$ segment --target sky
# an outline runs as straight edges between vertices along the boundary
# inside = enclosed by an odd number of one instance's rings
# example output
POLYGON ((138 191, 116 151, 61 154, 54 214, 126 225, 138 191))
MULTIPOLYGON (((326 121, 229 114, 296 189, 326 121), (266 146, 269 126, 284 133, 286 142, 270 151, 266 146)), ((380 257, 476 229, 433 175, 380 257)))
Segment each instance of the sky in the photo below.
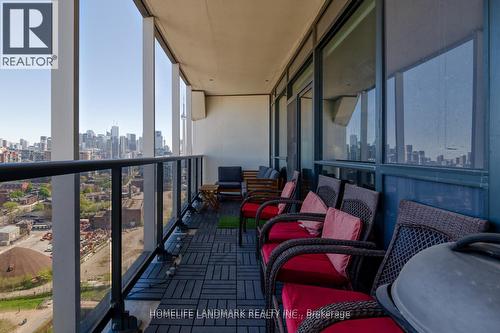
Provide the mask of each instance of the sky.
MULTIPOLYGON (((120 126, 120 136, 130 132, 142 136, 142 18, 133 1, 115 0, 80 0, 80 133, 90 129, 97 133, 105 133, 114 125, 120 126)), ((50 70, 0 70, 0 137, 16 143, 22 137, 31 143, 39 141, 41 135, 50 135, 50 70)), ((167 142, 171 142, 171 63, 157 44, 155 49, 157 67, 156 72, 156 129, 161 131, 167 142)))
MULTIPOLYGON (((427 156, 433 159, 442 154, 446 158, 451 158, 466 154, 471 151, 472 132, 473 86, 474 64, 474 46, 473 41, 468 41, 446 52, 408 70, 403 73, 404 109, 404 136, 405 144, 413 144, 413 150, 424 150, 427 156)), ((394 78, 389 78, 387 89, 387 142, 391 147, 395 147, 395 113, 394 78)))

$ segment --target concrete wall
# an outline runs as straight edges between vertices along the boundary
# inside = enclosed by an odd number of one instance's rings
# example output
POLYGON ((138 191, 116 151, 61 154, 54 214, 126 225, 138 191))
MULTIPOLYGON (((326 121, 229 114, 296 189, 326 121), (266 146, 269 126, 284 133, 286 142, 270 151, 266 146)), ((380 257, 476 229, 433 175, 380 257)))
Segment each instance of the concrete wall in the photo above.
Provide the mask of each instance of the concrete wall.
POLYGON ((251 96, 206 96, 206 118, 201 120, 193 121, 193 154, 205 154, 204 165, 204 183, 212 183, 217 181, 217 166, 241 166, 245 169, 257 169, 259 165, 268 165, 269 161, 269 95, 253 95, 251 96))

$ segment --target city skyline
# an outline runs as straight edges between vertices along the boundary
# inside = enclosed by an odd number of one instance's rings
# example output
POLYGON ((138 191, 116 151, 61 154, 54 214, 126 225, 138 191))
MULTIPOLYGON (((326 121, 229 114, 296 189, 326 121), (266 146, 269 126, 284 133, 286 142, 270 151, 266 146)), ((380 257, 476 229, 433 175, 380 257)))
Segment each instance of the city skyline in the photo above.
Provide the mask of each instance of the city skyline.
MULTIPOLYGON (((97 133, 90 129, 79 134, 79 154, 80 160, 108 159, 125 158, 134 158, 142 156, 143 148, 143 142, 142 137, 134 133, 120 132, 119 126, 114 126, 102 133, 97 133)), ((39 140, 36 140, 31 142, 23 138, 15 140, 8 140, 4 138, 0 138, 0 163, 31 162, 51 160, 52 140, 50 136, 40 136, 39 140)), ((171 147, 163 135, 162 131, 157 130, 155 133, 155 140, 154 144, 155 156, 163 156, 172 154, 171 147)))

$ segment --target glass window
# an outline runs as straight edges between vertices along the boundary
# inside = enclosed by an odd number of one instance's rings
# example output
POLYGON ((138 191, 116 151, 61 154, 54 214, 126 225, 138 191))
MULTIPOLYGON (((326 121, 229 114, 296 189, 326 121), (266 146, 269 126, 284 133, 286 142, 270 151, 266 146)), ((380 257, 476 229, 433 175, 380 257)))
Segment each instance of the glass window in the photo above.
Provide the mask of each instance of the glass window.
POLYGON ((376 28, 375 1, 365 1, 361 6, 322 50, 322 57, 323 79, 322 86, 323 160, 347 160, 371 162, 375 162, 375 107, 375 32, 376 28))
POLYGON ((158 41, 155 38, 155 156, 164 156, 172 154, 172 134, 172 90, 171 86, 172 82, 172 64, 158 41))
POLYGON ((325 34, 332 23, 337 20, 338 16, 342 13, 342 11, 349 2, 348 0, 338 0, 334 1, 331 1, 328 7, 319 20, 317 24, 317 41, 325 34))
POLYGON ((2 118, 0 122, 0 163, 33 162, 51 160, 51 71, 47 69, 30 70, 26 69, 0 69, 0 100, 2 104, 2 118))
POLYGON ((313 187, 314 156, 313 115, 313 102, 312 89, 310 89, 300 96, 300 153, 301 181, 301 197, 304 198, 313 187))
POLYGON ((299 93, 301 89, 303 89, 306 84, 312 81, 313 77, 313 66, 311 62, 298 77, 294 79, 290 93, 289 97, 293 96, 295 94, 299 93))
POLYGON ((286 95, 282 95, 278 100, 279 125, 279 158, 280 156, 279 165, 280 169, 287 166, 286 160, 287 154, 287 106, 286 95))
POLYGON ((289 73, 289 77, 292 77, 300 68, 305 61, 308 56, 312 51, 314 42, 313 41, 313 36, 314 35, 310 34, 307 39, 306 41, 293 61, 290 65, 288 72, 289 73))
POLYGON ((375 190, 375 174, 373 171, 361 170, 349 168, 342 168, 334 166, 321 166, 321 174, 343 180, 355 185, 373 190, 375 190))
POLYGON ((142 131, 142 17, 133 2, 117 0, 102 1, 96 0, 87 0, 80 3, 79 91, 80 115, 80 159, 102 159, 133 158, 141 153, 139 142, 142 131))
POLYGON ((282 93, 285 88, 286 88, 287 78, 286 73, 281 79, 278 84, 276 90, 276 91, 278 95, 282 93))
POLYGON ((403 163, 419 165, 471 168, 484 168, 484 120, 482 44, 483 26, 483 0, 447 0, 423 3, 406 0, 389 0, 386 5, 387 85, 387 133, 386 162, 391 163, 403 163))
POLYGON ((180 154, 185 156, 186 152, 186 143, 187 145, 186 138, 187 117, 186 114, 186 90, 187 88, 185 83, 181 77, 179 81, 180 83, 180 104, 179 102, 180 111, 179 109, 180 115, 180 154))
POLYGON ((270 123, 270 141, 271 147, 270 154, 272 157, 275 156, 275 105, 274 102, 271 106, 270 123))
MULTIPOLYGON (((142 89, 142 28, 143 18, 133 2, 117 0, 102 1, 96 0, 80 1, 79 16, 80 31, 79 62, 80 152, 80 159, 105 159, 132 158, 142 155, 142 112, 143 108, 142 89)), ((96 316, 105 307, 109 306, 109 292, 111 281, 110 249, 111 239, 111 172, 106 170, 80 174, 80 228, 81 330, 85 331, 95 322, 96 316)), ((123 273, 130 268, 143 250, 143 233, 142 222, 143 204, 141 167, 123 168, 123 242, 123 273)))

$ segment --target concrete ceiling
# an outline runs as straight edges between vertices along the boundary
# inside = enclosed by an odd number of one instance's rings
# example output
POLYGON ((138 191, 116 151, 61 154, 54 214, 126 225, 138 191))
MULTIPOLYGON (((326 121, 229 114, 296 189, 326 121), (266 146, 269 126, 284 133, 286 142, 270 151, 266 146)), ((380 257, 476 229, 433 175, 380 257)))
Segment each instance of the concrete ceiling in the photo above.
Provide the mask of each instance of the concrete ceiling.
POLYGON ((151 14, 157 19, 157 24, 190 83, 195 90, 203 90, 210 95, 243 94, 268 94, 271 90, 322 6, 325 0, 144 0, 151 14))

